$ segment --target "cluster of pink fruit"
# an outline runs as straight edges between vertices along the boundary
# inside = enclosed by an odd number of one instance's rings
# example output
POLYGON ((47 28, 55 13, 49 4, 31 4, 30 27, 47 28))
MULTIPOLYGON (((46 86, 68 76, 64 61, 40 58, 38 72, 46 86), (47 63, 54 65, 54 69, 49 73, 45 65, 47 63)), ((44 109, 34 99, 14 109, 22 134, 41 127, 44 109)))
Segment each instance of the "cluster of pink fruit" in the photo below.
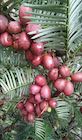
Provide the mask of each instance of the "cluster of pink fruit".
POLYGON ((26 61, 27 60, 29 60, 35 67, 38 66, 44 62, 44 66, 44 68, 45 66, 46 68, 45 63, 47 63, 48 58, 49 59, 48 63, 51 63, 52 66, 49 67, 53 67, 53 63, 52 56, 48 54, 45 54, 44 51, 44 43, 38 42, 40 43, 36 43, 31 40, 32 35, 31 37, 29 34, 29 32, 33 32, 34 30, 35 34, 38 34, 38 32, 41 28, 41 26, 37 24, 33 24, 29 23, 30 19, 29 18, 25 18, 25 16, 29 16, 28 17, 32 16, 32 14, 28 14, 25 12, 31 12, 32 10, 31 8, 23 6, 22 4, 19 9, 19 21, 8 21, 8 20, 4 15, 0 15, 0 44, 3 44, 1 45, 5 47, 9 47, 11 46, 17 50, 21 50, 25 52, 26 61), (47 61, 45 62, 43 61, 47 61))
POLYGON ((45 77, 41 75, 37 75, 35 78, 34 82, 31 86, 30 84, 29 92, 29 96, 30 95, 28 99, 26 101, 20 102, 17 104, 17 108, 20 110, 23 117, 25 121, 32 122, 34 122, 35 117, 41 117, 45 111, 50 111, 52 107, 53 108, 56 108, 57 103, 55 99, 51 98, 51 90, 47 84, 46 78, 45 77))
MULTIPOLYGON (((47 111, 51 112, 52 107, 53 108, 55 109, 57 105, 57 101, 53 98, 52 97, 51 90, 49 86, 45 77, 41 75, 37 75, 34 80, 34 82, 30 85, 29 90, 29 97, 28 99, 18 103, 17 106, 17 108, 21 111, 22 117, 23 117, 25 121, 32 122, 30 123, 34 122, 35 117, 42 117, 43 113, 47 111)), ((53 83, 54 88, 55 86, 56 92, 56 96, 55 95, 54 93, 54 97, 55 97, 60 95, 60 93, 64 93, 66 96, 70 96, 74 91, 74 88, 73 83, 76 82, 82 82, 82 72, 78 72, 74 74, 71 74, 70 70, 69 69, 66 65, 64 65, 51 69, 48 73, 48 77, 53 83)), ((81 107, 80 110, 81 112, 81 107)))
MULTIPOLYGON (((40 65, 47 69, 48 73, 48 79, 52 82, 54 87, 57 91, 57 95, 61 94, 59 93, 63 93, 67 96, 70 96, 74 91, 74 87, 73 83, 76 82, 82 82, 82 72, 74 73, 76 74, 71 74, 70 70, 66 65, 62 65, 59 60, 58 57, 54 56, 53 52, 44 52, 44 43, 38 42, 40 43, 36 43, 31 40, 32 35, 29 35, 29 32, 34 32, 34 34, 38 34, 38 33, 41 28, 41 26, 37 24, 33 24, 29 23, 30 21, 29 17, 30 17, 33 15, 26 12, 32 12, 32 8, 26 7, 22 5, 21 5, 19 9, 19 21, 8 21, 8 20, 4 15, 0 15, 0 45, 1 43, 4 47, 8 47, 11 46, 17 50, 21 50, 25 51, 25 54, 26 60, 30 61, 35 67, 39 66, 40 65), (24 18, 27 16, 29 18, 24 18)), ((34 83, 30 86, 30 91, 29 89, 30 95, 29 99, 22 101, 24 102, 20 102, 17 104, 17 108, 20 109, 24 118, 24 120, 26 120, 29 122, 33 122, 35 117, 41 117, 44 112, 48 110, 48 108, 55 108, 57 104, 55 100, 52 98, 51 94, 51 90, 47 83, 47 82, 44 76, 40 75, 39 75, 35 77, 35 79, 34 83)))
POLYGON ((56 89, 57 90, 61 93, 62 92, 67 96, 71 96, 74 91, 74 85, 73 84, 78 82, 82 82, 82 72, 78 72, 73 74, 72 75, 70 70, 66 65, 63 65, 59 66, 59 68, 54 68, 49 71, 48 76, 51 81, 53 81, 53 85, 56 89))
POLYGON ((19 21, 9 21, 8 23, 8 19, 3 15, 0 15, 0 44, 2 44, 2 46, 7 47, 11 46, 17 50, 23 50, 25 53, 26 60, 30 61, 35 67, 41 65, 43 65, 45 68, 50 69, 54 67, 54 61, 57 61, 58 64, 58 62, 57 58, 53 58, 51 54, 47 53, 44 53, 44 43, 38 42, 40 43, 36 43, 31 40, 31 36, 27 34, 32 31, 33 32, 34 30, 35 34, 38 34, 39 29, 41 29, 41 26, 37 24, 33 24, 29 23, 30 19, 29 18, 25 18, 25 16, 29 16, 28 17, 32 16, 32 14, 28 14, 25 12, 31 12, 32 10, 31 8, 23 6, 22 4, 19 9, 19 21))
MULTIPOLYGON (((30 39, 31 37, 27 34, 30 33, 28 32, 35 31, 37 35, 39 29, 41 29, 41 26, 40 25, 28 23, 30 20, 31 19, 26 19, 25 16, 29 16, 28 17, 32 16, 32 14, 28 14, 25 12, 31 12, 32 10, 32 8, 26 7, 22 5, 21 5, 19 9, 19 17, 18 21, 8 21, 8 20, 4 15, 0 15, 0 44, 1 44, 5 47, 9 47, 11 46, 17 50, 22 50, 26 51, 27 50, 31 47, 32 49, 36 44, 30 39)), ((39 48, 41 45, 43 50, 43 44, 39 44, 39 48)))

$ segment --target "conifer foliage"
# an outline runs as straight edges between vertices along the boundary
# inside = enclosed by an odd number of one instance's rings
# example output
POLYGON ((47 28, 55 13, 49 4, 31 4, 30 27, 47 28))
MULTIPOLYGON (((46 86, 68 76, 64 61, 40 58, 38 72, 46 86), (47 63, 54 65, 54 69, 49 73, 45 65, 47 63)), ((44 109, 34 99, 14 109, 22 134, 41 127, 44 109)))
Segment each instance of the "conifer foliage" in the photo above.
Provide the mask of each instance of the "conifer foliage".
POLYGON ((82 140, 82 57, 82 19, 82 0, 29 0, 14 0, 16 1, 9 0, 5 1, 1 0, 0 5, 0 140, 82 140))

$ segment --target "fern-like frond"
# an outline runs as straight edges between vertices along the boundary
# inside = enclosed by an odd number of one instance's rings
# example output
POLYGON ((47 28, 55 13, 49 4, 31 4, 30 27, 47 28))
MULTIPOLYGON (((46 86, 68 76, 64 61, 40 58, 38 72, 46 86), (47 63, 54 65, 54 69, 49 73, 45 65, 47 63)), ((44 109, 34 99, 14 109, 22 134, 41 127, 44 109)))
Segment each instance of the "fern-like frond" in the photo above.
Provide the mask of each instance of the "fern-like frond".
POLYGON ((31 124, 25 123, 23 122, 25 121, 21 121, 17 123, 18 127, 17 126, 16 132, 17 132, 15 136, 15 140, 27 140, 31 139, 34 140, 35 135, 34 132, 34 128, 31 124))
POLYGON ((80 45, 81 47, 82 41, 82 1, 80 0, 69 0, 69 5, 68 16, 69 14, 68 23, 68 47, 73 51, 75 51, 80 45))
POLYGON ((4 47, 0 45, 0 65, 1 67, 1 63, 4 67, 9 68, 13 67, 11 66, 16 66, 14 67, 19 66, 23 67, 27 65, 28 65, 27 60, 26 62, 24 52, 18 51, 20 52, 16 52, 14 49, 10 48, 4 48, 4 47))
MULTIPOLYGON (((28 1, 29 4, 24 4, 27 6, 32 7, 33 11, 30 13, 32 13, 32 17, 29 18, 32 20, 32 23, 36 23, 41 24, 43 28, 47 28, 46 29, 40 30, 38 35, 34 35, 32 38, 34 41, 39 42, 47 42, 46 46, 45 44, 46 49, 53 49, 62 51, 70 50, 75 53, 79 51, 78 47, 79 48, 80 48, 82 43, 82 10, 81 12, 82 6, 82 1, 80 0, 76 1, 74 0, 62 1, 61 3, 61 0, 49 0, 43 1, 45 0, 37 1, 39 0, 34 1, 30 1, 32 0, 28 1)), ((29 34, 36 34, 33 32, 29 32, 29 34)), ((24 18, 28 18, 30 17, 26 17, 24 18)))
MULTIPOLYGON (((76 140, 74 139, 79 140, 81 140, 82 138, 82 129, 78 127, 74 127, 76 128, 72 129, 69 135, 70 136, 71 133, 73 137, 71 140, 76 140)), ((69 138, 70 138, 71 137, 69 137, 69 138)))
MULTIPOLYGON (((30 12, 32 13, 32 17, 30 17, 30 18, 32 21, 32 23, 37 23, 42 25, 43 29, 41 30, 39 30, 39 34, 38 35, 34 35, 32 38, 34 41, 39 42, 49 42, 45 45, 46 47, 46 49, 50 49, 51 46, 51 48, 60 49, 58 48, 63 49, 65 49, 66 45, 66 28, 67 24, 66 26, 67 10, 67 3, 64 1, 58 1, 58 2, 53 0, 51 1, 47 1, 45 2, 42 0, 40 4, 36 3, 36 1, 33 5, 32 3, 30 4, 24 4, 27 6, 32 7, 33 11, 34 12, 30 12)), ((35 34, 35 32, 29 32, 29 34, 35 34)), ((25 18, 29 18, 29 17, 26 16, 25 18)))
POLYGON ((35 121, 35 136, 37 140, 41 139, 39 140, 45 140, 45 124, 43 119, 39 118, 38 117, 35 121))
POLYGON ((59 119, 61 119, 68 120, 70 113, 69 114, 70 108, 70 107, 68 103, 66 101, 58 100, 58 104, 56 108, 57 115, 59 119))
POLYGON ((33 77, 34 75, 32 71, 32 69, 28 68, 27 67, 24 71, 21 67, 20 69, 16 68, 16 69, 8 71, 5 72, 2 76, 2 78, 0 78, 0 85, 2 88, 3 93, 8 95, 11 99, 15 96, 20 96, 22 92, 25 92, 28 96, 28 85, 33 81, 33 77))

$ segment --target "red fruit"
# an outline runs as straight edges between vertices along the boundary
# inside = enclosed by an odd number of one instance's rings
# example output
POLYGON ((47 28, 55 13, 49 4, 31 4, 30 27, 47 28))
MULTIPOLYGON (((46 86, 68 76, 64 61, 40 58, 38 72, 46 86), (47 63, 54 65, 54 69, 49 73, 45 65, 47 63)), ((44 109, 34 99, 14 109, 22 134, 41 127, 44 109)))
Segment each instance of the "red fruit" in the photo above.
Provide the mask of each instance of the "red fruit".
POLYGON ((29 18, 25 18, 25 16, 30 17, 33 15, 29 13, 26 12, 32 12, 32 8, 23 6, 22 4, 19 9, 19 14, 20 22, 21 20, 22 24, 25 24, 31 20, 29 18))
POLYGON ((62 65, 59 72, 60 72, 61 75, 65 78, 70 76, 71 74, 70 70, 66 65, 62 65))
POLYGON ((4 47, 6 47, 11 46, 13 42, 11 35, 6 32, 5 32, 1 34, 1 39, 0 37, 1 43, 4 47))
POLYGON ((24 106, 23 102, 19 102, 16 107, 18 107, 16 108, 21 110, 25 107, 24 106))
POLYGON ((0 15, 0 33, 3 33, 7 28, 8 24, 8 20, 4 15, 0 15))
POLYGON ((33 42, 31 46, 31 51, 32 51, 34 55, 41 55, 44 50, 44 46, 43 43, 35 43, 33 42))
POLYGON ((56 57, 53 57, 54 65, 55 68, 59 67, 61 63, 60 64, 60 60, 56 57))
POLYGON ((44 85, 41 89, 41 97, 45 99, 50 99, 51 95, 51 90, 48 85, 44 85))
POLYGON ((48 102, 46 101, 42 101, 40 104, 41 111, 45 110, 46 112, 48 108, 48 102))
POLYGON ((50 107, 52 108, 56 108, 57 104, 56 100, 52 99, 50 99, 49 102, 50 107))
POLYGON ((34 95, 40 92, 41 88, 41 87, 35 84, 32 84, 30 87, 29 92, 30 90, 30 93, 34 95))
POLYGON ((21 111, 22 115, 25 116, 28 114, 25 108, 24 107, 21 111))
MULTIPOLYGON (((22 22, 21 23, 20 18, 18 18, 18 21, 21 26, 23 25, 22 22)), ((24 27, 25 26, 23 26, 23 27, 24 27)))
POLYGON ((43 86, 47 84, 46 78, 45 77, 41 75, 37 75, 35 78, 35 83, 40 86, 43 86))
POLYGON ((38 104, 39 103, 42 101, 40 93, 37 93, 35 96, 35 100, 38 104))
POLYGON ((35 110, 37 115, 39 116, 41 113, 40 105, 39 104, 37 105, 36 106, 35 110))
POLYGON ((35 103, 35 98, 32 94, 29 98, 29 102, 33 103, 34 105, 35 103))
POLYGON ((66 85, 66 80, 64 79, 58 79, 54 82, 54 86, 57 90, 62 92, 64 89, 66 85))
POLYGON ((30 40, 26 33, 25 32, 21 32, 20 35, 19 40, 18 38, 19 43, 19 47, 25 50, 27 50, 30 46, 30 40))
POLYGON ((42 57, 42 61, 43 65, 45 68, 50 70, 51 69, 54 67, 54 62, 52 56, 48 54, 46 54, 42 57))
POLYGON ((64 90, 65 91, 63 91, 66 96, 70 96, 74 91, 74 87, 72 83, 73 82, 67 81, 66 80, 66 84, 64 90))
POLYGON ((34 113, 29 113, 27 116, 28 121, 31 123, 33 123, 35 119, 35 117, 34 113))
POLYGON ((32 59, 32 64, 36 67, 40 65, 42 60, 42 57, 40 56, 34 56, 33 61, 32 59))
POLYGON ((12 33, 16 33, 14 34, 21 32, 21 26, 19 22, 15 21, 10 21, 10 23, 8 25, 8 32, 12 34, 12 33))
POLYGON ((33 55, 31 51, 30 50, 26 50, 28 51, 25 51, 25 56, 26 60, 32 61, 33 59, 33 55))
POLYGON ((12 44, 13 47, 13 49, 14 47, 17 51, 19 48, 18 40, 14 40, 16 41, 13 41, 13 46, 12 44))
POLYGON ((76 73, 71 75, 71 80, 75 82, 82 82, 82 72, 78 72, 76 73))
POLYGON ((33 104, 27 101, 25 104, 25 107, 26 111, 30 113, 34 111, 34 107, 33 104))
POLYGON ((58 69, 56 68, 54 68, 50 71, 49 71, 48 75, 51 80, 56 80, 58 77, 58 69))
POLYGON ((20 33, 16 34, 12 34, 12 37, 14 41, 19 39, 20 35, 20 33))
POLYGON ((82 114, 82 107, 80 107, 80 111, 82 114))
POLYGON ((29 23, 26 27, 26 33, 27 33, 35 31, 37 35, 38 31, 39 29, 40 31, 41 27, 39 24, 35 24, 29 23))
POLYGON ((0 45, 1 43, 1 34, 0 36, 0 45))

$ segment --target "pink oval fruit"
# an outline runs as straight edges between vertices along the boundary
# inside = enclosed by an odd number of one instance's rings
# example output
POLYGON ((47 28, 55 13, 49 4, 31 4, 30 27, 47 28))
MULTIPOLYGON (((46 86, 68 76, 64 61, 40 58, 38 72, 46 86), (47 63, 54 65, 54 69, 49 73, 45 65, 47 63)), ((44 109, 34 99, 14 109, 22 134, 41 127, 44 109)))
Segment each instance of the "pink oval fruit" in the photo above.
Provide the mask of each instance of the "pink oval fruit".
POLYGON ((58 69, 57 68, 53 68, 53 69, 49 71, 48 75, 51 81, 52 79, 53 81, 57 79, 58 77, 58 69))
POLYGON ((74 87, 72 83, 73 82, 67 81, 66 80, 66 84, 63 92, 65 92, 63 93, 67 96, 73 95, 72 94, 74 91, 74 87))
POLYGON ((36 104, 35 103, 35 97, 32 95, 30 95, 29 99, 28 99, 30 103, 36 104))
POLYGON ((70 76, 71 74, 70 70, 66 65, 62 65, 59 71, 63 78, 64 77, 65 78, 70 76))
POLYGON ((40 103, 42 101, 40 93, 38 93, 35 95, 35 99, 36 103, 40 103))
POLYGON ((26 50, 28 51, 25 51, 25 56, 26 60, 32 61, 34 57, 31 51, 30 50, 26 50))
POLYGON ((17 34, 15 33, 20 33, 22 28, 21 27, 20 23, 16 21, 10 21, 10 23, 8 25, 8 32, 12 34, 12 33, 17 34))
POLYGON ((18 38, 19 43, 19 47, 22 49, 27 50, 30 46, 30 40, 26 33, 25 32, 21 32, 20 35, 19 40, 18 38))
POLYGON ((36 105, 35 110, 37 115, 39 116, 41 113, 40 105, 38 105, 40 104, 36 105))
POLYGON ((43 86, 47 84, 46 78, 42 75, 37 75, 35 78, 35 83, 40 86, 43 86))
POLYGON ((12 45, 13 41, 11 36, 8 32, 4 32, 3 34, 2 32, 0 39, 1 43, 4 47, 8 47, 12 45))
POLYGON ((35 43, 33 42, 31 46, 31 50, 34 55, 41 55, 42 54, 44 50, 44 46, 43 43, 35 43))
POLYGON ((34 113, 29 113, 27 116, 27 118, 28 122, 33 123, 35 119, 35 117, 34 113))
POLYGON ((54 65, 55 68, 57 68, 61 65, 60 61, 57 57, 53 57, 54 65))
POLYGON ((33 61, 32 59, 32 64, 36 67, 40 65, 42 60, 42 57, 40 56, 34 56, 33 61))
POLYGON ((53 68, 54 66, 54 62, 52 56, 48 54, 45 54, 42 58, 42 62, 44 67, 49 70, 53 68))
POLYGON ((4 15, 0 15, 0 33, 3 33, 7 28, 8 24, 8 20, 4 15))
POLYGON ((52 108, 56 108, 57 104, 56 100, 52 99, 50 99, 49 102, 50 107, 52 108))
POLYGON ((33 104, 27 101, 25 104, 25 107, 26 111, 30 113, 34 111, 34 107, 33 104))
POLYGON ((23 102, 19 102, 16 107, 18 107, 16 108, 21 110, 25 107, 24 106, 23 102))
POLYGON ((29 23, 26 27, 26 33, 27 33, 35 31, 37 35, 38 31, 39 29, 40 31, 41 27, 39 24, 35 24, 29 23))
POLYGON ((78 72, 76 73, 71 75, 71 80, 75 82, 82 82, 82 72, 78 72))
POLYGON ((41 111, 45 110, 46 112, 48 108, 48 102, 47 101, 43 101, 40 103, 40 107, 41 111))
POLYGON ((57 90, 62 92, 64 89, 66 85, 66 80, 64 79, 58 79, 54 82, 54 86, 57 90))
POLYGON ((25 25, 26 23, 30 21, 30 19, 29 18, 25 18, 27 15, 27 17, 31 17, 33 15, 29 13, 25 13, 28 12, 32 12, 32 8, 23 6, 22 4, 19 9, 19 16, 21 23, 25 25))
POLYGON ((41 89, 41 97, 47 100, 50 99, 51 95, 51 90, 48 85, 44 85, 41 89))
POLYGON ((41 87, 35 84, 32 84, 30 87, 29 92, 30 90, 30 93, 34 95, 40 92, 41 88, 41 87))

